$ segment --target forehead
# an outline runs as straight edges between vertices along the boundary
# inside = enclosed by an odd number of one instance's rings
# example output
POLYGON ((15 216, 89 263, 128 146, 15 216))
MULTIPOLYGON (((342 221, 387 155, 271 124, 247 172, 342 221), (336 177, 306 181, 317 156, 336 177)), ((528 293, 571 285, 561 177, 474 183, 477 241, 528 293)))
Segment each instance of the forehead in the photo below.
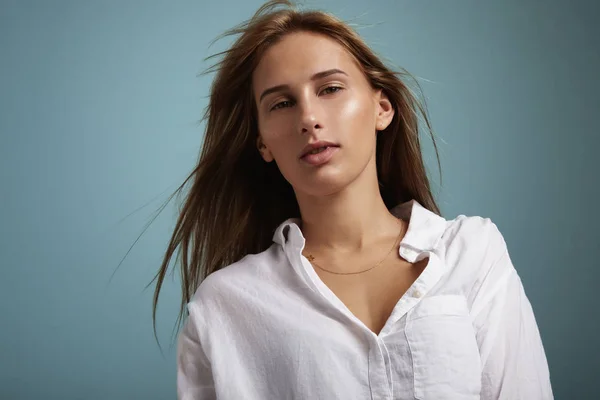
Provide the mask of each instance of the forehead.
POLYGON ((355 60, 345 48, 334 40, 324 35, 308 32, 297 32, 285 36, 278 42, 266 50, 253 73, 253 85, 256 91, 275 85, 286 84, 292 85, 306 81, 315 73, 334 68, 341 69, 351 77, 362 74, 355 60))

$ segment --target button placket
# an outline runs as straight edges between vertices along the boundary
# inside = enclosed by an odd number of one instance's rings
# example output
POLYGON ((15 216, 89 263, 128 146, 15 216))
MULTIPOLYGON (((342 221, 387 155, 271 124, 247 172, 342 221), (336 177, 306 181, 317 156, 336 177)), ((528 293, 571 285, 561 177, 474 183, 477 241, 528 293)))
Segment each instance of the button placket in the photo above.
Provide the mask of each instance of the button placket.
POLYGON ((373 336, 370 341, 369 356, 369 380, 372 398, 372 400, 392 400, 392 394, 391 394, 385 357, 383 353, 382 344, 379 343, 379 338, 373 336))

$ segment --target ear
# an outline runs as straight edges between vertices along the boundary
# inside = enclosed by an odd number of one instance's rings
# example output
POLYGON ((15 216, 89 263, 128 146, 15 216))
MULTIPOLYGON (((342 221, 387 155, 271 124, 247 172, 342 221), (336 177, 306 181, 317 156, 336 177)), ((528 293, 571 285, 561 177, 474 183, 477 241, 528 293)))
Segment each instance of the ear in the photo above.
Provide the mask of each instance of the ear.
POLYGON ((376 122, 376 131, 382 131, 386 129, 392 121, 395 113, 394 109, 387 95, 383 91, 383 89, 379 89, 375 94, 376 108, 375 122, 376 122))
POLYGON ((262 157, 265 162, 272 162, 274 159, 270 151, 265 145, 262 140, 261 136, 259 135, 257 139, 257 146, 260 153, 262 157))

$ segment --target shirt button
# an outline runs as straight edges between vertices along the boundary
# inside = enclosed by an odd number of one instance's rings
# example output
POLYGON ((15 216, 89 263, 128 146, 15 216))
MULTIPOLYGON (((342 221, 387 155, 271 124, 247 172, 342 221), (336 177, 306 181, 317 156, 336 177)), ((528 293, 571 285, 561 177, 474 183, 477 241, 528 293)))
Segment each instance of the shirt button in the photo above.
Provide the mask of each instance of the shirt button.
POLYGON ((419 290, 415 290, 413 293, 413 297, 418 298, 419 298, 423 295, 422 294, 419 290))
POLYGON ((403 257, 409 257, 413 255, 415 253, 411 250, 406 248, 401 248, 400 253, 403 257))

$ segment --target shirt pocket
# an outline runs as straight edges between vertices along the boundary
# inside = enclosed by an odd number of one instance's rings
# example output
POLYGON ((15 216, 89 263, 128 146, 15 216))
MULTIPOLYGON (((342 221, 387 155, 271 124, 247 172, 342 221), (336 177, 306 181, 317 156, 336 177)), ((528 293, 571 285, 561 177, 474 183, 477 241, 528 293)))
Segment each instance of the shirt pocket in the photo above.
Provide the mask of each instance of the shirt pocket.
POLYGON ((419 304, 407 315, 406 335, 412 357, 414 376, 415 398, 422 400, 437 399, 479 399, 481 384, 481 363, 479 351, 466 300, 464 296, 458 295, 439 295, 423 298, 419 304))

